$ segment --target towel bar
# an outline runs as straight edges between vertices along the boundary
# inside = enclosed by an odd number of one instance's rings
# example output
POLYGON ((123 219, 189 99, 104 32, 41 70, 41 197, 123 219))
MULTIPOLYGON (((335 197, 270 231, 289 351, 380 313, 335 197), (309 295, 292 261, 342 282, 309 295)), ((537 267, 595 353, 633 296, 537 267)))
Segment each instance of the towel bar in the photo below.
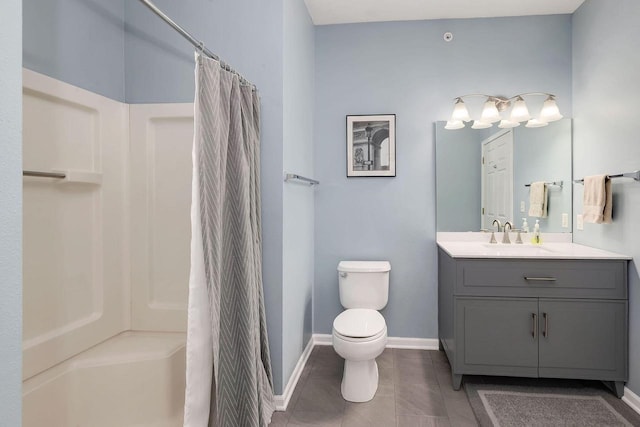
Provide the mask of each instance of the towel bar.
MULTIPOLYGON (((607 178, 611 179, 616 178, 631 178, 635 180, 636 181, 640 181, 640 170, 636 170, 638 171, 624 173, 607 175, 607 178)), ((573 182, 578 184, 582 184, 584 183, 584 179, 577 179, 579 180, 574 180, 573 182)))
POLYGON ((309 184, 311 186, 315 185, 319 185, 320 183, 319 181, 309 178, 295 174, 289 173, 285 173, 284 181, 287 182, 291 180, 295 180, 302 181, 309 184))
MULTIPOLYGON (((563 186, 563 181, 555 181, 551 182, 546 182, 544 183, 548 186, 558 186, 562 188, 563 186)), ((525 187, 529 187, 531 186, 531 182, 530 184, 525 184, 525 187)))

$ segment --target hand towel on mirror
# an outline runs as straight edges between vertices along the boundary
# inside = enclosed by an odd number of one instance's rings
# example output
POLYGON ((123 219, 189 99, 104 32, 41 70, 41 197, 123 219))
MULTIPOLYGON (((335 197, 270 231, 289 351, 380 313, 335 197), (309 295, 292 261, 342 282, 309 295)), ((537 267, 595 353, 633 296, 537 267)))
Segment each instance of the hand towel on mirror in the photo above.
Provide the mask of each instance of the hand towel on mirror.
POLYGON ((530 187, 530 199, 529 216, 534 217, 547 218, 547 187, 545 182, 533 182, 530 187))
POLYGON ((607 181, 607 175, 596 175, 592 176, 585 176, 584 181, 583 208, 583 221, 591 223, 605 223, 605 206, 607 211, 607 223, 611 223, 611 183, 607 181), (606 190, 608 185, 609 191, 606 190))

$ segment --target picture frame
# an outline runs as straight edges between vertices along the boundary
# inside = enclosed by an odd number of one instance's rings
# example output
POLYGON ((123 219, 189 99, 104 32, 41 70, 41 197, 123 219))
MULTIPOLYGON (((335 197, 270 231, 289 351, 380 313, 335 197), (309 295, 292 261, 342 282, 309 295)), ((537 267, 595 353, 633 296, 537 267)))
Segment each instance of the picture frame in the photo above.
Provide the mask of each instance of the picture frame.
POLYGON ((347 177, 396 177, 396 114, 379 114, 377 115, 346 115, 347 157, 347 177))

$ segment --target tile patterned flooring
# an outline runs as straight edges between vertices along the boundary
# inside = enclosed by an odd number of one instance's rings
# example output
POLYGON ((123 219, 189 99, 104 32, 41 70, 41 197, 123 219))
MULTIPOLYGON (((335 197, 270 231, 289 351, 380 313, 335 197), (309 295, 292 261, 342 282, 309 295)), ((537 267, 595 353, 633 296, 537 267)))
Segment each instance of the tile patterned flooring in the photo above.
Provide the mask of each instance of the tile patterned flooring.
POLYGON ((344 401, 341 395, 340 388, 344 361, 334 351, 332 346, 316 346, 311 354, 290 401, 286 412, 274 412, 270 427, 301 427, 305 426, 324 427, 433 427, 448 426, 455 427, 478 426, 464 390, 453 391, 449 365, 443 352, 437 351, 386 349, 377 360, 379 371, 379 388, 373 400, 365 403, 353 403, 344 401))

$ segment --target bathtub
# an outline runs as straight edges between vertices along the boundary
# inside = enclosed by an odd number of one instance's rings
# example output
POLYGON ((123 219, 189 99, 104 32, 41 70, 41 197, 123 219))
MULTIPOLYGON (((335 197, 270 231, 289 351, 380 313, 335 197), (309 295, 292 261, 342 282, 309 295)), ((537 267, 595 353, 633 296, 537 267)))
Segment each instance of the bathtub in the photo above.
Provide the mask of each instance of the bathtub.
POLYGON ((65 361, 23 382, 23 427, 85 427, 131 427, 135 426, 176 427, 182 426, 185 380, 185 333, 133 332, 129 331, 120 334, 65 361))

